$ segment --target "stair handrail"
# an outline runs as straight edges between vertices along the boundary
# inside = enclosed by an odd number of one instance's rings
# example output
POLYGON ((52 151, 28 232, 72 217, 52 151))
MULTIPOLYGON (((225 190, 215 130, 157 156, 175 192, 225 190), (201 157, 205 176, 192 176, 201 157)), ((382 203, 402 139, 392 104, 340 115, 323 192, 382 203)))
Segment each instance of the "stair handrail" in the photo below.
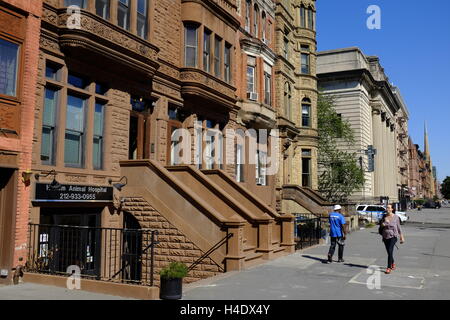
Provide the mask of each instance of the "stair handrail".
MULTIPOLYGON (((221 246, 230 238, 233 236, 233 233, 228 233, 227 235, 213 246, 206 252, 194 262, 190 265, 187 271, 188 272, 189 272, 195 268, 199 263, 205 259, 216 250, 221 246)), ((222 271, 224 271, 224 269, 218 265, 219 269, 222 271)))

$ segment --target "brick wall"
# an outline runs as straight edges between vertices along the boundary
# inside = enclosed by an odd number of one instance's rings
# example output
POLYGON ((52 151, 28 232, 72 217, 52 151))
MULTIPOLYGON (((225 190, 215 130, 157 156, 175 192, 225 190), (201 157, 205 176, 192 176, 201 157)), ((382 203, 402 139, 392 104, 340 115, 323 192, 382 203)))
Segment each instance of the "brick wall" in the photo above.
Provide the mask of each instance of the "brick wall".
MULTIPOLYGON (((204 252, 200 249, 176 228, 147 202, 142 198, 139 197, 135 198, 126 198, 122 208, 123 211, 131 213, 139 222, 141 227, 150 229, 157 230, 159 234, 157 238, 158 244, 155 249, 155 285, 159 286, 159 271, 170 263, 176 261, 185 263, 188 267, 200 257, 204 252)), ((216 263, 209 258, 206 258, 189 273, 188 277, 184 278, 184 282, 189 283, 213 276, 221 273, 216 263)))
POLYGON ((20 143, 19 172, 18 176, 19 178, 17 192, 16 221, 15 248, 14 260, 13 265, 17 265, 20 257, 26 257, 27 232, 28 228, 28 211, 30 195, 30 187, 25 185, 22 181, 22 172, 31 168, 32 147, 35 100, 35 94, 37 78, 37 68, 39 57, 40 18, 39 17, 42 4, 38 1, 33 1, 7 1, 31 13, 26 20, 26 33, 25 40, 23 44, 23 77, 22 90, 20 133, 20 143))

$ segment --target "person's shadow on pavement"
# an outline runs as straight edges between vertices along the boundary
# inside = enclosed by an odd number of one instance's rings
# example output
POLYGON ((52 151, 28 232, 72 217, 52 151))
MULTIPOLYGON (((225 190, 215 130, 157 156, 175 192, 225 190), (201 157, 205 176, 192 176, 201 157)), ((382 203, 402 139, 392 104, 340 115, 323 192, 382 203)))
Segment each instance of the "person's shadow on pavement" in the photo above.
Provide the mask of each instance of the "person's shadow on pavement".
MULTIPOLYGON (((316 257, 308 255, 302 255, 302 257, 318 261, 324 264, 328 264, 328 260, 327 259, 323 259, 316 257)), ((361 265, 350 263, 344 263, 343 265, 354 268, 358 268, 367 269, 370 267, 365 265, 361 265)))

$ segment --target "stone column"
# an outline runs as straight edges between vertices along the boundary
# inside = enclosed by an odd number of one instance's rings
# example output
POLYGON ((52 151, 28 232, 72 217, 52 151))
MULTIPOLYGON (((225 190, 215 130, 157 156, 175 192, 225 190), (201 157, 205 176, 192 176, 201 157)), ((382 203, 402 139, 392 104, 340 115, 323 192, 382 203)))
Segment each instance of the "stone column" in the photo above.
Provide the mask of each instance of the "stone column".
POLYGON ((372 136, 374 148, 378 151, 375 156, 375 169, 373 182, 373 193, 374 197, 379 197, 381 193, 381 186, 383 178, 382 167, 382 123, 380 111, 376 109, 372 113, 372 125, 373 129, 372 136))

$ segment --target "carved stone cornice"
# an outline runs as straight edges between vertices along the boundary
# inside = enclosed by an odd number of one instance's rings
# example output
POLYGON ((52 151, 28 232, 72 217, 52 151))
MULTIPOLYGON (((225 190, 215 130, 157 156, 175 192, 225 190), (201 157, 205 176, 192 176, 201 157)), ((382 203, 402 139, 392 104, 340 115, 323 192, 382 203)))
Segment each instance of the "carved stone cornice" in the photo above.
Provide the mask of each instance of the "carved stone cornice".
POLYGON ((230 26, 236 30, 239 30, 240 23, 237 17, 237 8, 235 0, 181 0, 182 10, 184 10, 183 15, 188 20, 190 16, 190 12, 185 10, 183 5, 185 3, 194 2, 192 3, 197 3, 207 8, 211 11, 215 13, 218 18, 222 19, 227 22, 230 26))
POLYGON ((183 95, 196 95, 208 100, 227 105, 231 108, 235 108, 236 101, 236 88, 229 84, 199 69, 193 68, 182 68, 180 71, 180 79, 182 84, 182 88, 181 90, 183 95))
POLYGON ((154 75, 159 66, 157 61, 159 49, 150 43, 103 19, 96 15, 84 10, 80 10, 80 26, 77 28, 69 28, 67 22, 69 16, 66 9, 57 9, 52 7, 47 4, 44 4, 42 17, 43 27, 52 29, 58 33, 58 43, 62 51, 63 50, 79 49, 88 51, 90 55, 98 56, 100 61, 106 58, 110 59, 118 64, 140 71, 151 77, 154 75))

